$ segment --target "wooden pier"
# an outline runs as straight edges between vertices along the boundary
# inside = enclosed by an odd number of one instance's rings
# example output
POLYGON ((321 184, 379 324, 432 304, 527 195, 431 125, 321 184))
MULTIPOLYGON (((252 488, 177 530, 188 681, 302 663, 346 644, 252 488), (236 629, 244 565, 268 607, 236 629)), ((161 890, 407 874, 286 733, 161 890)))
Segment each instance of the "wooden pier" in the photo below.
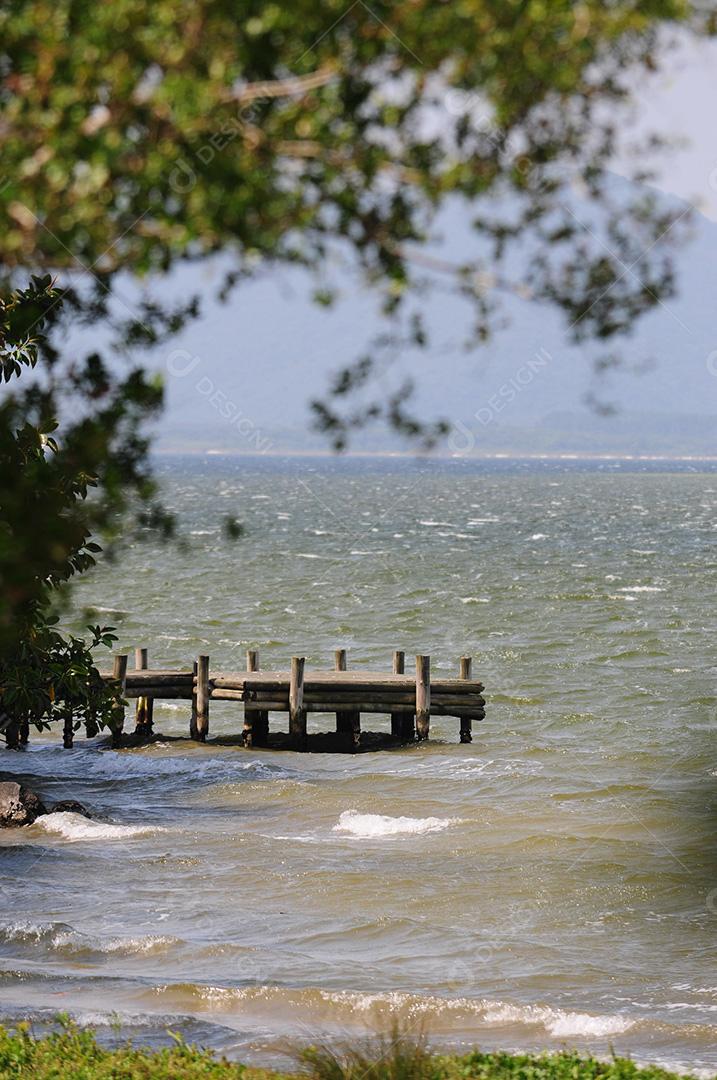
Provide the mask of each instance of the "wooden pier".
MULTIPOLYGON (((245 672, 210 671, 209 655, 199 655, 190 670, 153 670, 148 667, 147 649, 137 649, 134 671, 128 671, 128 655, 116 655, 112 672, 101 673, 106 680, 117 685, 118 702, 128 698, 137 700, 135 736, 152 737, 154 700, 186 700, 190 703, 189 736, 203 743, 209 734, 209 709, 211 701, 232 701, 243 704, 242 742, 245 747, 308 748, 307 717, 310 712, 336 714, 335 748, 352 751, 362 748, 361 713, 390 715, 390 734, 382 738, 382 745, 398 745, 429 739, 431 716, 449 716, 458 718, 460 743, 471 743, 473 722, 485 718, 484 684, 472 678, 472 657, 461 657, 456 678, 431 678, 430 656, 418 655, 415 659, 415 675, 405 674, 405 653, 394 651, 391 672, 348 671, 345 649, 336 649, 333 671, 306 671, 305 657, 292 657, 289 671, 260 671, 258 651, 248 650, 245 672), (269 731, 271 713, 288 713, 288 735, 269 731)), ((122 729, 116 732, 116 741, 121 742, 122 729)))

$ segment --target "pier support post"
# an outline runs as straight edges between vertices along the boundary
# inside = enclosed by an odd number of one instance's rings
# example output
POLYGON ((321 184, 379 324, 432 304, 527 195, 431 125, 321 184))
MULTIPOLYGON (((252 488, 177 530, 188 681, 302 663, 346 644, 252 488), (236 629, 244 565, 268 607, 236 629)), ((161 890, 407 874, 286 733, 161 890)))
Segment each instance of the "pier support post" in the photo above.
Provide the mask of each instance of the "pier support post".
POLYGON ((71 749, 73 746, 74 733, 73 726, 73 709, 71 705, 66 705, 64 711, 63 736, 63 748, 71 749))
MULTIPOLYGON (((244 712, 244 723, 243 742, 246 747, 259 746, 268 746, 269 722, 269 711, 258 709, 245 703, 244 712)), ((246 667, 248 672, 259 671, 259 650, 249 649, 246 655, 246 667)))
POLYGON ((92 709, 86 720, 85 727, 86 738, 90 739, 95 737, 98 735, 99 729, 94 710, 92 709))
MULTIPOLYGON (((353 749, 357 748, 360 742, 360 710, 343 710, 336 713, 336 733, 342 735, 353 749)), ((335 671, 347 671, 346 649, 335 649, 335 671)))
POLYGON ((19 724, 17 720, 12 720, 5 726, 4 733, 8 750, 9 749, 18 750, 20 746, 19 733, 19 724))
MULTIPOLYGON (((413 712, 409 716, 404 712, 391 712, 391 735, 400 739, 408 738, 413 739, 413 712)), ((393 664, 392 669, 394 674, 405 674, 405 652, 400 650, 395 650, 393 654, 393 664)))
POLYGON ((291 664, 289 695, 289 732, 291 737, 296 740, 298 749, 305 750, 307 741, 307 717, 303 702, 304 692, 304 679, 305 657, 292 657, 291 664))
MULTIPOLYGON (((460 744, 467 744, 472 742, 472 717, 463 715, 460 719, 460 744)), ((472 656, 462 656, 460 659, 459 678, 463 680, 470 680, 472 671, 472 656)))
POLYGON ((423 741, 429 739, 430 723, 430 655, 416 655, 416 728, 418 741, 423 741))
POLYGON ((196 686, 198 665, 195 659, 192 665, 192 694, 190 720, 190 739, 197 740, 197 703, 196 686))
POLYGON ((113 658, 113 680, 118 684, 116 694, 116 718, 113 725, 112 734, 112 746, 119 746, 124 727, 124 706, 121 702, 125 695, 128 654, 118 654, 113 658))
MULTIPOLYGON (((136 712, 135 733, 145 737, 151 735, 153 726, 153 698, 141 697, 137 699, 136 712)), ((148 670, 148 649, 143 647, 135 649, 135 670, 139 671, 148 670)))
POLYGON ((192 737, 201 742, 206 741, 209 725, 209 657, 205 655, 199 655, 196 662, 196 682, 194 695, 195 709, 195 733, 192 737))

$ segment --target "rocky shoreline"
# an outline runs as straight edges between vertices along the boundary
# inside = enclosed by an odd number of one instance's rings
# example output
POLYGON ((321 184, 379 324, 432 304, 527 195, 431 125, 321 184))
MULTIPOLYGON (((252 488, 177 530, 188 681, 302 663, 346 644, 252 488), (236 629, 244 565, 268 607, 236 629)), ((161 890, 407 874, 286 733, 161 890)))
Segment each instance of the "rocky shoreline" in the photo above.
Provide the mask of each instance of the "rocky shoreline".
POLYGON ((73 800, 63 800, 50 807, 46 806, 38 795, 24 784, 8 781, 0 783, 0 828, 16 828, 31 824, 39 817, 52 813, 74 813, 89 818, 93 816, 82 804, 73 800))

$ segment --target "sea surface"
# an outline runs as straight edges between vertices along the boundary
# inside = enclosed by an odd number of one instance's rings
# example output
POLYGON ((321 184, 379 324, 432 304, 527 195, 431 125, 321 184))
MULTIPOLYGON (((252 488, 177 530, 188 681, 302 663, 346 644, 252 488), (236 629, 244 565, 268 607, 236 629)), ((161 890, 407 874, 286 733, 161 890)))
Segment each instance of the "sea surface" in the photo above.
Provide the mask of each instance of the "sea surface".
MULTIPOLYGON (((486 688, 486 715, 470 745, 459 745, 457 720, 434 718, 430 744, 361 755, 301 754, 167 740, 141 750, 111 751, 103 737, 63 752, 59 735, 33 736, 25 752, 1 751, 4 777, 19 774, 48 800, 76 798, 91 808, 94 820, 60 813, 1 836, 0 1021, 30 1018, 40 1030, 61 1010, 96 1028, 102 1037, 163 1045, 169 1029, 241 1060, 283 1062, 290 1046, 317 1039, 340 1039, 384 1026, 393 1012, 407 1025, 424 1025, 436 1046, 556 1049, 568 1045, 706 1073, 717 1071, 717 723, 715 614, 717 590, 717 471, 701 463, 260 459, 207 456, 159 460, 164 498, 178 518, 183 542, 165 545, 135 537, 75 589, 72 626, 98 621, 117 627, 121 649, 148 646, 151 666, 185 666, 206 651, 214 668, 243 669, 246 648, 259 648, 262 667, 287 668, 291 654, 304 654, 309 668, 331 668, 335 647, 347 647, 350 667, 389 671, 393 649, 430 653, 434 673, 456 674, 460 654, 469 653, 486 688), (231 541, 221 527, 227 514, 244 524, 244 537, 231 541)), ((168 736, 188 733, 188 702, 157 705, 155 726, 168 736)), ((241 705, 211 704, 211 735, 241 731, 241 705)), ((378 716, 365 725, 379 731, 389 720, 378 716)))

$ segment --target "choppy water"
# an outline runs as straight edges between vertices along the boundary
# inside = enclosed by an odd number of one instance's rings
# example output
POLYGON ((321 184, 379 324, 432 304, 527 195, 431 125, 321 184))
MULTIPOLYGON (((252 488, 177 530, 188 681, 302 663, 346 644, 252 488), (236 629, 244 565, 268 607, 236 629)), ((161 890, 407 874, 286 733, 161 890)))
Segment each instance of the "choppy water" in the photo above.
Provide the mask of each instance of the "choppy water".
MULTIPOLYGON (((122 753, 102 749, 102 740, 62 752, 57 736, 3 761, 49 798, 78 798, 94 810, 94 823, 64 814, 2 836, 3 926, 0 930, 0 1016, 46 1020, 62 1008, 110 1033, 114 1012, 138 1042, 165 1041, 167 1027, 238 1057, 277 1060, 284 1040, 340 1035, 376 1023, 376 1009, 394 1008, 409 1018, 424 1017, 436 1042, 449 1046, 558 1047, 564 1043, 700 1069, 717 1068, 717 920, 715 638, 717 475, 713 472, 541 466, 209 459, 163 462, 167 501, 177 510, 189 543, 188 551, 137 543, 79 587, 75 599, 120 628, 121 646, 148 645, 154 665, 186 664, 202 650, 220 667, 242 667, 245 648, 258 646, 264 666, 285 666, 291 653, 305 653, 310 666, 330 666, 334 647, 348 646, 351 665, 385 669, 394 648, 432 653, 434 671, 454 672, 461 653, 471 651, 487 689, 487 715, 471 746, 457 745, 457 720, 433 719, 430 745, 361 756, 303 755, 174 742, 122 753), (245 522, 246 538, 232 544, 220 535, 224 512, 245 522)), ((156 723, 167 734, 187 731, 186 704, 157 706, 156 723)), ((211 724, 215 734, 240 730, 240 707, 212 705, 211 724)))

